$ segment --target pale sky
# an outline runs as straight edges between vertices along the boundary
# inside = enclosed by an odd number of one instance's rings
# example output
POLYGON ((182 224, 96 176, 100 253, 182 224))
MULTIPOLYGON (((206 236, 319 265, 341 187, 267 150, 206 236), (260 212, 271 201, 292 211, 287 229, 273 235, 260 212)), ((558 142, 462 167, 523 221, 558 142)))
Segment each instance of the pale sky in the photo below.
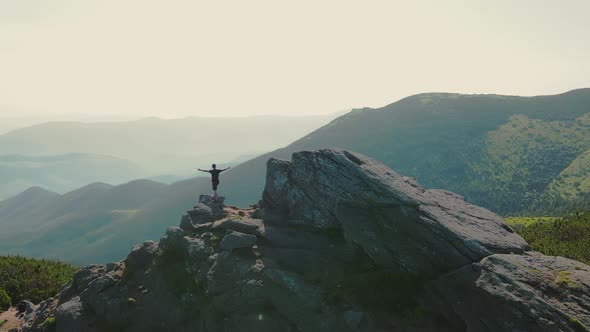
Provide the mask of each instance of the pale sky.
POLYGON ((412 94, 426 92, 491 93, 525 95, 553 94, 590 86, 590 0, 446 0, 419 1, 327 0, 235 0, 0 0, 0 113, 32 112, 45 114, 70 113, 144 115, 167 117, 188 116, 224 116, 268 114, 296 115, 330 113, 358 107, 380 107, 412 94))

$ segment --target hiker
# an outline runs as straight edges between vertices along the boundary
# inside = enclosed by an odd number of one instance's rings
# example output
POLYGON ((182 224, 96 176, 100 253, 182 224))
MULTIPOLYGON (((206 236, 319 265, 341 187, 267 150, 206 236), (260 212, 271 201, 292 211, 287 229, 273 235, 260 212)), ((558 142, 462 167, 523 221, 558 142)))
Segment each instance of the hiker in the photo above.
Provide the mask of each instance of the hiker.
POLYGON ((212 169, 210 170, 204 170, 199 168, 198 170, 204 172, 210 173, 211 175, 212 183, 212 187, 214 191, 214 198, 218 198, 217 192, 217 188, 219 184, 219 174, 222 172, 227 170, 231 168, 232 167, 228 167, 220 170, 216 168, 216 164, 212 164, 212 169))

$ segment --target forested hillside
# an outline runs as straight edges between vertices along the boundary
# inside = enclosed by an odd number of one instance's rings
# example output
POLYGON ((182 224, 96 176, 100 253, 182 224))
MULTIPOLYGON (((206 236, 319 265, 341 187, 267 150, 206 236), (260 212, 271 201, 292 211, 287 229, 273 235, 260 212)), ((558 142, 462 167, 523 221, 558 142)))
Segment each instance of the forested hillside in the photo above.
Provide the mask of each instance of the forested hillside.
MULTIPOLYGON (((16 256, 0 256, 0 299, 3 292, 9 297, 10 302, 14 305, 18 304, 22 300, 28 300, 37 303, 56 294, 62 285, 71 279, 77 268, 71 265, 57 261, 44 260, 40 260, 16 256)), ((6 303, 6 297, 4 301, 0 301, 6 303)), ((6 308, 0 307, 1 310, 6 308)))

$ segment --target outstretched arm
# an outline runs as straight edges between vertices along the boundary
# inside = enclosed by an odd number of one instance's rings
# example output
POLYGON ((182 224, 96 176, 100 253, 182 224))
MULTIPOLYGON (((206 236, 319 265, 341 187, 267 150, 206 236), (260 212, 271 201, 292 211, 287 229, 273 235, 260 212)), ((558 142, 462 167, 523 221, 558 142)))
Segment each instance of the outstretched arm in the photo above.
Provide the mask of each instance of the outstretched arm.
POLYGON ((232 167, 228 167, 226 168, 221 170, 222 172, 227 170, 231 168, 232 167))
POLYGON ((209 172, 208 170, 203 170, 199 168, 198 171, 210 173, 209 172))

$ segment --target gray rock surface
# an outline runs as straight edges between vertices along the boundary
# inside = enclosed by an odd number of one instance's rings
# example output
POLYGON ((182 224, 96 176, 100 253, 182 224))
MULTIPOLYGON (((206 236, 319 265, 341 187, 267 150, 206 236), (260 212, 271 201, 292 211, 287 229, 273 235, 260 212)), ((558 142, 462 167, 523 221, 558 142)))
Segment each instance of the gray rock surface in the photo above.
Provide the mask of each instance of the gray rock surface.
POLYGON ((19 313, 26 315, 28 315, 32 313, 32 312, 36 310, 37 306, 33 303, 27 300, 24 300, 19 303, 18 308, 19 313))
POLYGON ((214 199, 211 195, 200 195, 198 203, 182 217, 180 225, 181 228, 187 231, 193 231, 197 225, 211 222, 223 218, 226 214, 223 207, 224 207, 223 203, 225 199, 222 195, 214 199))
POLYGON ((79 297, 77 296, 58 306, 55 312, 56 326, 56 332, 62 332, 77 331, 84 332, 97 331, 92 326, 88 326, 84 313, 83 305, 79 297))
POLYGON ((519 236, 498 216, 486 209, 469 204, 461 196, 442 190, 427 190, 409 178, 401 176, 382 164, 362 155, 342 150, 331 149, 312 152, 305 151, 293 154, 292 162, 271 159, 268 163, 267 180, 263 196, 265 209, 264 215, 281 215, 292 223, 321 229, 342 228, 346 238, 362 247, 369 256, 380 266, 418 273, 434 274, 455 269, 471 262, 476 262, 493 253, 521 253, 528 249, 528 244, 519 236))
POLYGON ((136 245, 132 247, 132 251, 128 256, 126 260, 127 264, 130 266, 138 268, 146 266, 150 264, 154 258, 157 253, 158 249, 158 244, 153 241, 146 241, 140 245, 136 245))
POLYGON ((83 268, 56 296, 41 303, 26 319, 23 331, 43 331, 45 320, 55 316, 58 330, 65 327, 78 331, 261 331, 310 332, 453 331, 482 332, 587 331, 590 324, 590 266, 564 258, 545 256, 528 251, 528 244, 492 212, 465 202, 462 197, 446 191, 425 189, 414 180, 397 174, 376 161, 352 152, 331 149, 294 154, 292 162, 271 159, 268 163, 267 182, 261 202, 247 209, 225 206, 222 199, 215 201, 211 196, 201 195, 199 205, 181 218, 181 227, 169 227, 157 244, 149 241, 134 247, 125 261, 83 268))
POLYGON ((244 233, 252 235, 260 236, 264 231, 264 225, 262 220, 254 219, 245 220, 239 219, 223 219, 215 222, 211 225, 211 229, 224 229, 244 233))
POLYGON ((210 208, 215 219, 219 219, 223 217, 225 215, 224 208, 225 197, 223 196, 217 196, 215 199, 213 196, 209 195, 200 195, 199 198, 199 203, 203 204, 209 207, 210 208))
POLYGON ((241 248, 247 248, 252 247, 258 238, 254 235, 247 234, 234 231, 232 231, 225 235, 220 244, 220 248, 223 250, 230 251, 241 248))
POLYGON ((503 254, 488 256, 478 263, 471 264, 442 277, 436 282, 438 290, 443 294, 454 311, 464 320, 469 331, 584 331, 583 326, 590 327, 590 267, 582 263, 562 257, 547 256, 533 253, 529 255, 507 255, 503 254))

